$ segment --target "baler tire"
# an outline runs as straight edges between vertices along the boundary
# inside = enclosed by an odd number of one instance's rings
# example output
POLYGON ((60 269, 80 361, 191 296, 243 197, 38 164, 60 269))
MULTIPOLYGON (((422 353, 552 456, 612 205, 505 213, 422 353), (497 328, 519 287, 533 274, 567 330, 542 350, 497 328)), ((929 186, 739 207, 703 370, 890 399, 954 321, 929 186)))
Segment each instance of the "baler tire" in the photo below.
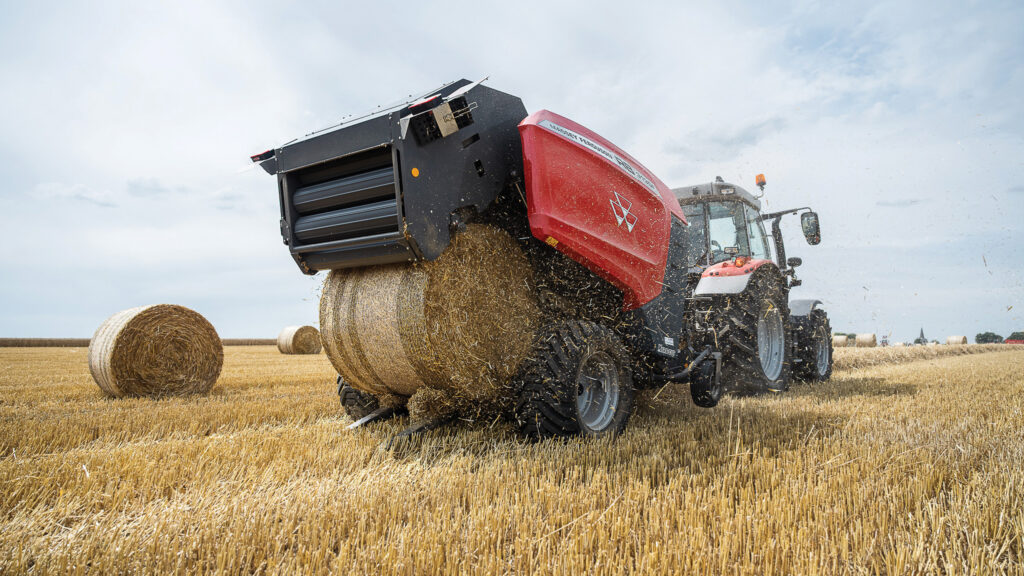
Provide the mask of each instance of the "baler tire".
POLYGON ((801 361, 795 365, 794 372, 795 377, 806 382, 823 382, 829 380, 832 373, 834 361, 830 323, 827 314, 824 310, 812 310, 809 323, 810 337, 798 342, 797 357, 801 361), (827 364, 824 368, 819 361, 825 358, 819 357, 819 345, 827 352, 827 364))
POLYGON ((729 297, 722 311, 727 328, 724 332, 727 347, 723 364, 723 378, 728 384, 731 392, 738 395, 756 395, 768 392, 782 392, 788 389, 792 375, 792 334, 790 326, 788 301, 778 281, 769 276, 755 275, 747 289, 734 297, 729 297), (776 313, 781 321, 782 344, 781 349, 781 368, 776 378, 770 378, 765 372, 760 356, 758 327, 760 318, 768 318, 776 313))
POLYGON ((544 327, 534 344, 534 348, 516 377, 519 393, 515 411, 516 419, 523 433, 534 438, 564 437, 580 435, 590 437, 619 434, 624 428, 633 409, 634 393, 630 355, 618 337, 610 329, 589 321, 567 320, 544 327), (583 381, 600 383, 599 387, 592 383, 584 388, 583 381), (601 370, 595 373, 595 364, 601 370))
POLYGON ((338 379, 339 383, 338 391, 340 402, 347 415, 354 421, 357 421, 368 415, 375 410, 379 408, 379 403, 376 397, 358 390, 344 382, 339 375, 338 379))

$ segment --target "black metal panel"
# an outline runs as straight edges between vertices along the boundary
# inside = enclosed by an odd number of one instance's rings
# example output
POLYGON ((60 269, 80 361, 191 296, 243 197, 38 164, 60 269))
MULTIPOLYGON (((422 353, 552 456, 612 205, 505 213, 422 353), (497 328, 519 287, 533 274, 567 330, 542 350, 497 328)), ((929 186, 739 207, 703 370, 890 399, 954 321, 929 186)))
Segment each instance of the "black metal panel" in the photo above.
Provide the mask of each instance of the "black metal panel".
POLYGON ((390 199, 394 205, 395 188, 393 168, 389 165, 383 168, 298 189, 292 197, 292 201, 297 213, 304 215, 312 214, 327 209, 342 206, 352 206, 374 200, 390 199))
POLYGON ((670 243, 665 273, 662 281, 663 291, 651 301, 638 308, 624 314, 625 339, 639 362, 640 368, 636 384, 640 387, 659 385, 665 381, 665 375, 680 371, 684 367, 693 343, 686 340, 688 335, 687 300, 692 289, 689 283, 687 272, 687 245, 691 240, 688 233, 688 227, 673 215, 671 219, 670 243))
POLYGON ((397 205, 393 198, 388 200, 307 216, 299 217, 294 224, 294 233, 296 238, 303 243, 309 243, 358 237, 391 231, 397 232, 397 205))
POLYGON ((396 144, 401 155, 403 207, 408 231, 425 260, 433 260, 440 256, 450 241, 450 216, 454 210, 466 207, 473 208, 478 213, 483 213, 510 182, 512 172, 522 175, 522 153, 518 125, 527 115, 523 102, 518 98, 479 84, 467 92, 465 98, 468 105, 475 105, 472 114, 473 122, 444 138, 419 145, 411 134, 396 144), (413 167, 419 171, 419 177, 410 177, 413 167))
POLYGON ((332 243, 334 247, 329 249, 320 249, 305 255, 302 261, 312 270, 340 269, 411 261, 415 259, 415 255, 409 248, 408 244, 398 235, 380 235, 372 239, 362 238, 348 242, 344 241, 332 243))
POLYGON ((517 125, 527 115, 521 99, 463 79, 428 93, 439 94, 436 105, 429 102, 416 109, 404 105, 289 144, 275 151, 282 211, 281 233, 303 272, 418 259, 436 260, 448 245, 455 212, 461 220, 486 212, 495 199, 522 170, 521 148, 517 125), (419 142, 409 124, 415 114, 431 113, 429 107, 440 105, 451 107, 441 137, 419 142), (381 233, 397 233, 399 240, 357 246, 350 242, 381 233), (453 133, 452 116, 457 126, 453 133))

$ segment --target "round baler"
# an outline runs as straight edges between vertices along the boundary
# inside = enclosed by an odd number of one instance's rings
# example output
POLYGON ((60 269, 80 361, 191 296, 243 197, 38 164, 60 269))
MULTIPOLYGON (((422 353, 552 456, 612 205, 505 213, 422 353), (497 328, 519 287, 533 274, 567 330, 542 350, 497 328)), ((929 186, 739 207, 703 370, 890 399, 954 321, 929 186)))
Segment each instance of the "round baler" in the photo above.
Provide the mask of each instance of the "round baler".
MULTIPOLYGON (((822 380, 831 372, 830 328, 819 301, 788 301, 798 259, 786 260, 777 222, 786 212, 760 216, 758 201, 739 187, 721 181, 673 191, 625 151, 579 124, 544 109, 528 116, 519 98, 462 79, 411 100, 252 157, 278 179, 282 237, 298 267, 307 274, 327 271, 320 308, 320 327, 326 353, 339 374, 337 393, 356 425, 406 409, 418 423, 496 414, 511 415, 525 433, 535 436, 616 434, 627 424, 636 390, 688 382, 695 404, 715 406, 728 386, 744 393, 785 390, 791 375, 822 380), (710 222, 712 210, 733 210, 732 243, 710 222), (775 260, 771 259, 762 219, 773 218, 775 260)), ((807 240, 817 243, 817 216, 806 211, 801 218, 807 240)))

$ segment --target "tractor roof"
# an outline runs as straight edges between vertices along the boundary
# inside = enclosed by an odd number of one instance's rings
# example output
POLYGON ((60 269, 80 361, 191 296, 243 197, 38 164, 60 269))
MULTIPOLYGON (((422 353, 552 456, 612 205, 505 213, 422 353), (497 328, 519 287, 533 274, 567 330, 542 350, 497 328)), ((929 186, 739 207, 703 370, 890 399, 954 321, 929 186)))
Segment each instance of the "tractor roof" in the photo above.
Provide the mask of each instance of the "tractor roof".
POLYGON ((724 182, 719 178, 713 182, 671 189, 681 204, 689 204, 705 202, 713 200, 740 200, 750 205, 757 210, 761 211, 761 202, 750 193, 741 187, 732 183, 724 182))

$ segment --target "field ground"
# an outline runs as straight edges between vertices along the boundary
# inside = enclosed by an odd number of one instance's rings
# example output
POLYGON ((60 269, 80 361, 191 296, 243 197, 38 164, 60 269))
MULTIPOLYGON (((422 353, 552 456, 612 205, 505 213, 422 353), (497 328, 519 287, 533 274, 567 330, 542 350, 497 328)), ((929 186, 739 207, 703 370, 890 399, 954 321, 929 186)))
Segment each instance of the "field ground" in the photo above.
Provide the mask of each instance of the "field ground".
MULTIPOLYGON (((280 356, 273 347, 227 348, 225 370, 210 397, 160 400, 106 400, 88 375, 85 348, 0 348, 0 573, 104 572, 173 573, 465 573, 686 573, 690 574, 937 573, 1024 573, 1024 349, 838 370, 827 385, 798 385, 784 395, 726 400, 712 411, 691 406, 684 386, 646 394, 626 433, 616 441, 523 442, 503 422, 462 424, 384 449, 381 444, 406 424, 401 420, 348 433, 334 393, 333 372, 324 356, 280 356)), ((857 365, 856 351, 842 350, 839 365, 857 365)))

